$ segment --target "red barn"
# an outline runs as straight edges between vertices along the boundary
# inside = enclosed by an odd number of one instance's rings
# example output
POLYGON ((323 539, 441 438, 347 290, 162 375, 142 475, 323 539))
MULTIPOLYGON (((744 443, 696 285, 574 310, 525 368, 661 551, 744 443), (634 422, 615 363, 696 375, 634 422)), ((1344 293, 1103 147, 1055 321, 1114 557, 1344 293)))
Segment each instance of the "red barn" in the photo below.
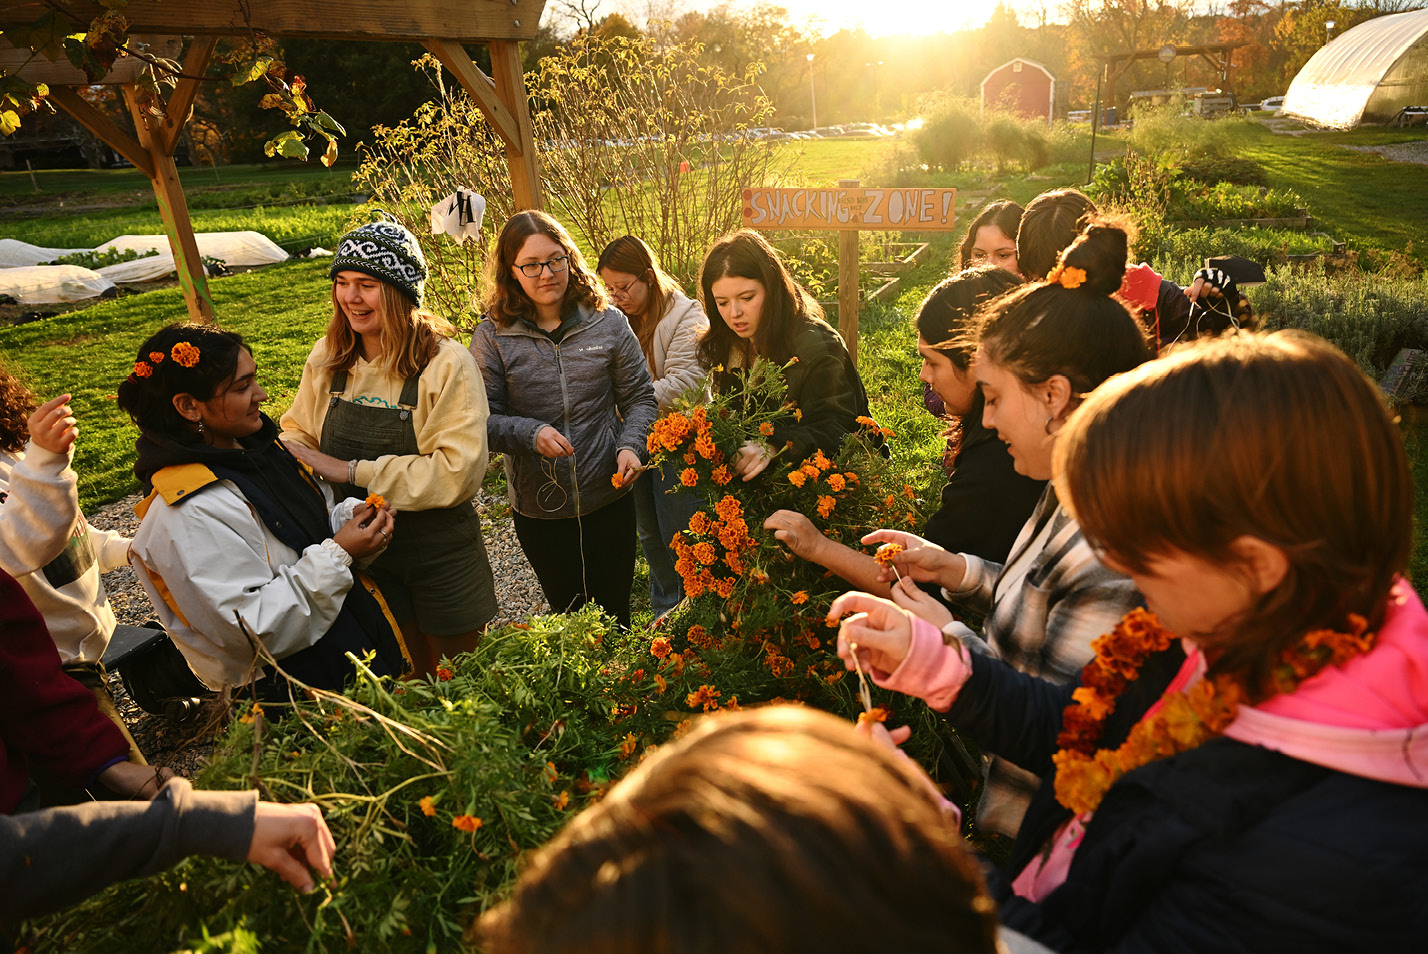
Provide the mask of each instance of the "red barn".
POLYGON ((981 104, 983 112, 989 108, 1004 108, 1024 118, 1044 118, 1049 124, 1055 114, 1056 92, 1056 79, 1046 66, 1023 58, 1016 58, 991 71, 981 82, 981 104))

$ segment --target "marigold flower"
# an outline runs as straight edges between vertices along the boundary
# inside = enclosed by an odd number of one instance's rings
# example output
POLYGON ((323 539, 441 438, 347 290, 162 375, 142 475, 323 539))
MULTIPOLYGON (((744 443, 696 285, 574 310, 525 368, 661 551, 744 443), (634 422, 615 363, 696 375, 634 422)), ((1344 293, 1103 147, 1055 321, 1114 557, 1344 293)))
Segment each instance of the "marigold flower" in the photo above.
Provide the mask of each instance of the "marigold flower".
POLYGON ((133 367, 133 374, 140 378, 149 378, 153 373, 153 369, 148 363, 141 360, 136 362, 133 367))
POLYGON ((683 460, 686 465, 691 466, 696 465, 698 458, 694 450, 691 449, 683 455, 683 460))
POLYGON ((714 546, 710 543, 706 541, 696 544, 693 548, 693 553, 697 561, 706 566, 714 564, 718 558, 717 552, 714 546))
POLYGON ((424 816, 429 817, 436 815, 436 809, 434 803, 434 798, 431 796, 426 796, 420 799, 419 804, 420 809, 424 816))
POLYGON ((367 496, 365 503, 369 506, 375 509, 384 509, 387 505, 387 501, 382 495, 373 493, 367 496))
POLYGON ((834 492, 840 492, 844 490, 846 486, 846 482, 843 476, 834 472, 826 477, 826 482, 834 492))
POLYGON ((623 480, 622 476, 618 471, 611 476, 611 483, 614 488, 621 488, 623 485, 623 480))
POLYGON ((825 471, 831 468, 832 463, 819 448, 812 459, 815 466, 821 471, 825 471))
POLYGON ((695 512, 689 520, 688 529, 692 532, 698 535, 704 535, 710 530, 710 521, 707 514, 703 510, 695 512))
POLYGON ((454 674, 453 670, 444 666, 438 666, 436 670, 436 674, 439 681, 449 681, 453 678, 454 674))
POLYGON ((890 508, 894 505, 895 499, 895 495, 889 494, 884 501, 884 506, 890 508))
POLYGON ((650 651, 653 656, 658 659, 663 659, 667 657, 671 650, 671 645, 669 641, 666 637, 660 636, 653 639, 650 646, 650 651))
POLYGON ((452 826, 464 832, 473 833, 481 827, 483 823, 479 817, 472 816, 468 814, 461 814, 452 818, 452 826))
POLYGON ((905 484, 903 488, 903 495, 905 498, 910 500, 915 499, 915 493, 913 489, 910 485, 905 484))
POLYGON ((893 542, 888 542, 879 547, 875 554, 875 560, 878 565, 887 568, 892 566, 897 555, 903 552, 904 548, 901 544, 893 542))
POLYGON ((171 350, 171 355, 174 361, 185 368, 192 368, 199 362, 201 355, 200 349, 185 340, 175 344, 171 350))
POLYGON ((698 473, 692 468, 687 468, 680 474, 680 481, 683 486, 688 487, 695 487, 698 481, 698 473))
POLYGON ((871 723, 885 723, 890 715, 890 711, 883 706, 875 706, 872 710, 859 713, 857 721, 859 725, 871 723))
POLYGON ((721 486, 728 484, 732 479, 732 474, 726 466, 721 465, 713 470, 711 477, 715 484, 721 486))
POLYGON ((657 673, 652 676, 658 691, 661 694, 667 691, 667 680, 661 675, 657 673))
POLYGON ((803 487, 807 479, 805 474, 800 470, 794 470, 789 473, 788 478, 793 485, 800 488, 803 487))
POLYGON ((625 737, 621 741, 619 750, 621 759, 628 759, 634 752, 638 746, 638 737, 633 733, 627 733, 625 737))
POLYGON ((728 567, 736 576, 742 574, 744 568, 737 552, 731 550, 725 553, 723 560, 728 567))
POLYGON ((877 423, 870 416, 859 416, 855 418, 855 422, 858 424, 871 429, 879 429, 877 423))
POLYGON ((689 628, 686 635, 689 642, 701 648, 707 648, 712 644, 712 639, 704 626, 696 624, 689 628))
POLYGON ((1085 270, 1071 266, 1057 265, 1046 277, 1047 284, 1058 283, 1064 288, 1071 290, 1081 287, 1087 279, 1087 274, 1085 270))
POLYGON ((717 700, 722 693, 710 685, 701 685, 698 690, 687 695, 686 702, 690 708, 701 708, 705 711, 718 708, 717 700))
POLYGON ((737 517, 742 517, 743 509, 739 501, 731 495, 726 494, 722 499, 715 504, 715 512, 722 519, 727 521, 737 517))
POLYGON ((771 422, 766 421, 759 424, 759 433, 764 436, 772 436, 774 432, 774 428, 771 422))
POLYGON ((715 581, 714 589, 718 596, 723 599, 729 599, 732 595, 735 585, 735 581, 730 578, 721 578, 715 581))
POLYGON ((824 678, 825 683, 830 685, 842 679, 847 672, 840 670, 832 673, 825 677, 824 678))
POLYGON ((553 798, 553 802, 557 810, 562 810, 566 809, 570 802, 570 794, 568 790, 561 790, 563 791, 553 798))
POLYGON ((793 594, 790 598, 790 602, 794 605, 800 605, 806 603, 809 598, 807 591, 801 590, 793 594))
POLYGON ((817 511, 822 518, 828 518, 835 506, 836 500, 832 496, 820 495, 818 499, 817 507, 817 511))
POLYGON ((162 363, 166 356, 163 351, 153 351, 148 354, 148 358, 151 363, 155 365, 162 363))
POLYGON ((793 413, 794 413, 795 420, 801 422, 803 416, 803 412, 801 408, 795 408, 793 413))

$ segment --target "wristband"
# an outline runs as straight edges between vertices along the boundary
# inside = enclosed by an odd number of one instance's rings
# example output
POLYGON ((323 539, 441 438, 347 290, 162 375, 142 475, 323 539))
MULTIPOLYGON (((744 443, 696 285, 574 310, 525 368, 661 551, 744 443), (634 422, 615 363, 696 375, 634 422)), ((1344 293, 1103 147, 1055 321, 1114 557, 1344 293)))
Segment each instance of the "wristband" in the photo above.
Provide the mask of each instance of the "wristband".
POLYGON ((348 483, 352 485, 356 485, 355 470, 358 462, 355 458, 348 461, 348 483))

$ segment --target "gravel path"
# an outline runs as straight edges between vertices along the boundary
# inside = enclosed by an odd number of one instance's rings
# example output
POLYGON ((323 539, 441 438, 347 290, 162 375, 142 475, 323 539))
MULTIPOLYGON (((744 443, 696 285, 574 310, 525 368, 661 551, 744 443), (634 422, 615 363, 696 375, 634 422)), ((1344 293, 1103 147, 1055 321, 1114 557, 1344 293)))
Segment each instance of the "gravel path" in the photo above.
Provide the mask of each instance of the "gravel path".
POLYGON ((1377 152, 1392 161, 1422 164, 1428 165, 1428 138, 1422 141, 1387 145, 1365 146, 1345 145, 1344 148, 1365 152, 1377 152))
MULTIPOLYGON (((153 764, 166 766, 189 778, 201 769, 212 752, 214 740, 227 723, 227 705, 220 699, 211 700, 196 716, 180 724, 145 712, 131 702, 118 675, 111 675, 111 686, 120 710, 141 750, 153 764)), ((544 597, 516 537, 504 496, 497 497, 483 491, 477 498, 487 552, 493 569, 499 610, 495 623, 522 620, 549 610, 544 597)), ((130 567, 124 566, 103 577, 118 622, 136 626, 155 616, 152 606, 130 567)), ((108 505, 87 517, 93 526, 133 535, 139 523, 131 507, 141 499, 136 495, 108 505)))

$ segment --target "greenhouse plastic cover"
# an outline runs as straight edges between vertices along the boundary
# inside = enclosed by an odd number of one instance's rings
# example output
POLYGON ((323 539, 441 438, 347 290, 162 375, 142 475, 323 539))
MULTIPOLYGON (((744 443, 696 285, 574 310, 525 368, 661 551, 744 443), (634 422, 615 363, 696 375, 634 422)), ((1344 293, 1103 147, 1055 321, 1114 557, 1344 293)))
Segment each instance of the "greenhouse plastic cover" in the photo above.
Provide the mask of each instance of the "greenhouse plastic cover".
POLYGON ((1404 106, 1428 104, 1428 9, 1373 18, 1344 32, 1313 55, 1290 84, 1283 108, 1284 114, 1330 128, 1350 129, 1365 121, 1387 122, 1404 106))
MULTIPOLYGON (((0 239, 0 294, 8 294, 24 303, 50 303, 80 300, 98 296, 116 283, 149 281, 164 278, 176 269, 167 237, 162 235, 124 235, 93 249, 45 248, 10 239, 0 239), (91 270, 71 265, 41 265, 63 255, 108 249, 158 251, 156 255, 91 270)), ((287 260, 288 254, 264 235, 254 231, 199 233, 196 238, 200 255, 221 260, 231 268, 266 265, 287 260)))
POLYGON ((0 269, 0 294, 9 295, 23 303, 54 303, 75 301, 98 297, 107 290, 115 287, 114 282, 94 271, 75 265, 25 266, 0 269))

